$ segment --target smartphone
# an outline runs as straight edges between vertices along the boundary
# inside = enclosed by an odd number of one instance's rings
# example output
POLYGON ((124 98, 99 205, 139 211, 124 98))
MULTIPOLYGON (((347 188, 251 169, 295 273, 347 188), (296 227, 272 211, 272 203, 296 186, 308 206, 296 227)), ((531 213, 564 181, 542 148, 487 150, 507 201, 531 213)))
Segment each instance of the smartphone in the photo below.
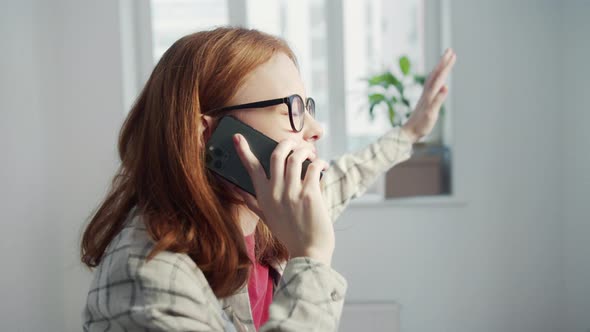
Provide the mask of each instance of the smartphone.
MULTIPOLYGON (((247 192, 256 196, 252 181, 246 169, 242 163, 236 150, 233 141, 233 135, 239 133, 245 137, 253 154, 258 158, 268 178, 270 178, 270 163, 271 155, 278 143, 269 137, 248 125, 231 115, 228 115, 221 118, 219 123, 206 145, 206 167, 247 192)), ((301 179, 304 179, 310 160, 306 159, 302 165, 302 170, 301 179)), ((319 178, 322 179, 323 171, 319 178)))

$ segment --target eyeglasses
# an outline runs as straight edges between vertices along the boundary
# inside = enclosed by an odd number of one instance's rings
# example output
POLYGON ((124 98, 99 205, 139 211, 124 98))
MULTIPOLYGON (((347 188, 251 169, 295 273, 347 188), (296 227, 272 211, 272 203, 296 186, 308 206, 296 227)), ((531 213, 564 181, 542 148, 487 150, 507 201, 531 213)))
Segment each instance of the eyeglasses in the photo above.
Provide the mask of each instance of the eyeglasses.
POLYGON ((294 131, 299 132, 303 129, 304 121, 304 114, 306 109, 312 117, 315 117, 315 101, 310 97, 304 102, 302 96, 295 94, 287 97, 261 101, 225 107, 210 111, 213 113, 242 109, 255 108, 260 108, 278 105, 285 103, 288 108, 289 118, 291 126, 294 131))

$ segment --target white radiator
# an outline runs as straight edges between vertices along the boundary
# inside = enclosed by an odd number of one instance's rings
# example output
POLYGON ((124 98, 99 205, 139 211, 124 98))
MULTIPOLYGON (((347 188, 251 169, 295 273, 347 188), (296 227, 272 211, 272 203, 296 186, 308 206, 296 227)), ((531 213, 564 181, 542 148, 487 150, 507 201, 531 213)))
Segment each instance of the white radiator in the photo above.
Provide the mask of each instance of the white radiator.
POLYGON ((339 327, 340 332, 376 331, 383 331, 400 332, 400 305, 395 302, 382 302, 376 303, 372 302, 354 303, 345 303, 339 327))

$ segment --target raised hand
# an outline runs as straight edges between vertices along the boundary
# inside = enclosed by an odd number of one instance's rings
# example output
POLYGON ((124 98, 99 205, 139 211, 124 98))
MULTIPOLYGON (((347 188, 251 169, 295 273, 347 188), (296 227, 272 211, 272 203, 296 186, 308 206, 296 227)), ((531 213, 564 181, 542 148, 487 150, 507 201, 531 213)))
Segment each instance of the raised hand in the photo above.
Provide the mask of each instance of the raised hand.
POLYGON ((412 142, 416 142, 422 137, 428 135, 432 130, 439 116, 440 108, 448 94, 448 88, 445 82, 456 60, 456 55, 453 50, 449 48, 445 52, 433 71, 429 75, 427 80, 424 85, 424 89, 420 98, 408 121, 402 126, 402 130, 411 138, 412 142))

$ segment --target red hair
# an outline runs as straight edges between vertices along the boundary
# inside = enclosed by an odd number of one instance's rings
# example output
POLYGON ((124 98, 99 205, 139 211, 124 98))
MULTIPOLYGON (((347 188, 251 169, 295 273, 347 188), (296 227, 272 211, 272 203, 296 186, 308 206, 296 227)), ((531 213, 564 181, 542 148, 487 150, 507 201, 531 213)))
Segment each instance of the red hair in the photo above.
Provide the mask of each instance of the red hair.
MULTIPOLYGON (((148 259, 163 251, 186 253, 203 272, 217 297, 226 297, 236 292, 247 280, 251 262, 248 258, 241 226, 233 207, 243 203, 234 193, 227 190, 225 184, 205 167, 205 141, 202 132, 201 114, 226 105, 252 70, 269 60, 276 52, 284 52, 297 64, 295 56, 284 40, 258 31, 239 28, 219 28, 187 35, 175 42, 162 56, 124 122, 119 135, 118 147, 121 164, 112 181, 110 189, 104 200, 94 212, 83 234, 81 245, 81 261, 91 268, 99 264, 107 246, 120 231, 131 209, 136 205, 143 218, 150 236, 156 243, 148 259)), ((289 259, 287 250, 270 232, 263 222, 258 222, 256 229, 256 257, 260 263, 267 265, 289 259)))

